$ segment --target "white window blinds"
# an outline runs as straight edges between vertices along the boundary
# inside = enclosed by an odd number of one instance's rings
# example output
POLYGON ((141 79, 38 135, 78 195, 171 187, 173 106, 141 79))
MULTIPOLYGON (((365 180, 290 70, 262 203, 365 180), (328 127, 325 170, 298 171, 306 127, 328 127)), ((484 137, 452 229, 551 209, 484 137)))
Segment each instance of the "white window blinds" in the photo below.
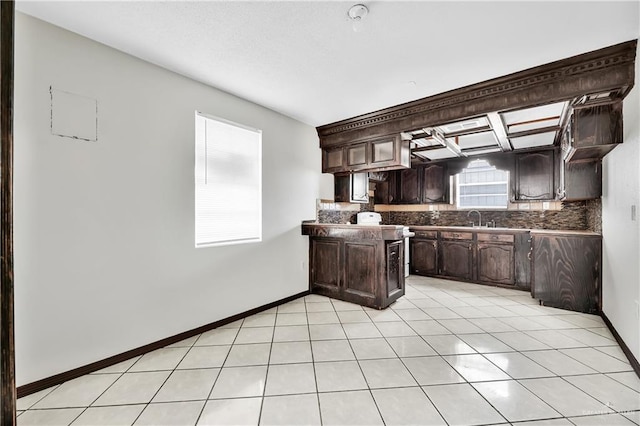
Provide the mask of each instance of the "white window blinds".
POLYGON ((262 238, 262 135, 261 131, 196 112, 195 128, 195 247, 253 242, 259 242, 262 238))

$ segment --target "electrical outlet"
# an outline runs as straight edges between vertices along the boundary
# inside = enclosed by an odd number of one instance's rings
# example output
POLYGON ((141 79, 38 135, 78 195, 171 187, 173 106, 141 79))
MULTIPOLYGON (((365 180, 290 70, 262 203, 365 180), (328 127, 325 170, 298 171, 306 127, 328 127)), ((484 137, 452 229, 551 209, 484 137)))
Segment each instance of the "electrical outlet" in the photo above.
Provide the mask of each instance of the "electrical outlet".
POLYGON ((550 207, 550 203, 548 201, 544 201, 543 203, 542 201, 542 206, 543 210, 548 210, 550 207))

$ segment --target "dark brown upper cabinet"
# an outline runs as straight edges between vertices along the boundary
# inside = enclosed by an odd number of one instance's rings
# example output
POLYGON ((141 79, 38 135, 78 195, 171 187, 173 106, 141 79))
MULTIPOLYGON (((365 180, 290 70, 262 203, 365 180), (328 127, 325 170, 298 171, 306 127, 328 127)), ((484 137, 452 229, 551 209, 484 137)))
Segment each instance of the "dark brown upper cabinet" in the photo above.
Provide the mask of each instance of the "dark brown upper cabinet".
POLYGON ((427 165, 420 168, 421 182, 421 202, 425 204, 432 203, 446 203, 449 199, 449 176, 447 172, 447 167, 446 163, 436 163, 427 165))
POLYGON ((590 159, 601 158, 623 141, 622 99, 617 101, 595 105, 582 105, 574 106, 569 129, 563 134, 562 145, 565 161, 570 162, 590 159))
POLYGON ((528 152, 515 154, 515 166, 514 201, 530 201, 551 200, 555 200, 555 163, 554 150, 543 150, 545 151, 528 152))
POLYGON ((401 169, 410 167, 410 142, 401 139, 399 134, 384 137, 376 138, 340 147, 323 148, 322 153, 322 173, 339 173, 363 171, 381 171, 401 169))
POLYGON ((369 185, 368 172, 363 172, 361 173, 354 173, 350 175, 336 175, 334 178, 334 201, 339 202, 362 203, 368 203, 369 199, 368 195, 369 185))
POLYGON ((393 204, 417 204, 444 203, 448 202, 449 196, 449 176, 447 172, 447 164, 443 162, 420 166, 415 166, 412 168, 390 172, 388 180, 385 185, 380 185, 380 194, 376 188, 376 203, 393 204))
MULTIPOLYGON (((478 155, 491 152, 525 149, 541 145, 532 141, 532 130, 541 138, 551 138, 554 145, 559 145, 559 138, 554 137, 565 123, 564 113, 547 115, 538 109, 554 104, 566 103, 574 106, 574 124, 575 148, 588 142, 593 135, 612 135, 619 134, 617 120, 611 118, 611 113, 617 106, 597 106, 623 100, 634 86, 637 39, 625 42, 495 78, 409 102, 393 106, 317 127, 320 145, 323 150, 331 150, 403 133, 413 139, 425 139, 424 143, 415 142, 413 149, 415 157, 425 157, 428 162, 454 157, 478 155), (596 124, 581 125, 587 115, 608 117, 596 124), (534 116, 520 118, 510 112, 527 110, 534 116), (490 129, 495 133, 495 140, 488 139, 490 129), (470 126, 474 127, 473 132, 468 132, 470 126), (460 135, 455 125, 460 125, 460 135), (535 116, 538 111, 543 116, 535 116)), ((597 142, 605 145, 618 143, 622 140, 614 137, 611 142, 597 142)), ((339 154, 334 153, 334 159, 338 160, 339 154)))
POLYGON ((569 162, 564 164, 563 194, 564 196, 563 200, 570 201, 596 199, 601 197, 602 193, 602 182, 601 159, 574 162, 569 162))
POLYGON ((414 168, 410 168, 396 172, 397 174, 398 195, 395 203, 404 204, 420 204, 420 182, 418 170, 414 168))

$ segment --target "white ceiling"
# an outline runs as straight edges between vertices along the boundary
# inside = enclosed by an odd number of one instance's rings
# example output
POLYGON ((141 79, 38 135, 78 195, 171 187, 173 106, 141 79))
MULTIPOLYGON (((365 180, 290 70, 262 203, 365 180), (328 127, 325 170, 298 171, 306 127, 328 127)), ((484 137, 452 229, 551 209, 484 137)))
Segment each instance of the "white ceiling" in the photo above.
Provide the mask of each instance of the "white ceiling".
POLYGON ((639 37, 639 2, 551 1, 544 2, 500 1, 485 2, 435 1, 362 1, 370 10, 361 32, 354 32, 347 16, 348 8, 360 1, 107 1, 40 2, 17 0, 17 9, 168 69, 262 105, 314 126, 326 124, 460 87, 639 37))

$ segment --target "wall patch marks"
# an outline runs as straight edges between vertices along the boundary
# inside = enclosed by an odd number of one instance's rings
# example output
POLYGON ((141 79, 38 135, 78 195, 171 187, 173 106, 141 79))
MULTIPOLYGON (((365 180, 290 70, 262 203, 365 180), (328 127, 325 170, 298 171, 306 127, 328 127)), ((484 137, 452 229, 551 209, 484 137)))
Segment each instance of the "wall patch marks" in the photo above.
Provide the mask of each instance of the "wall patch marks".
POLYGON ((65 137, 86 141, 97 142, 98 112, 98 105, 97 100, 89 97, 60 90, 50 87, 51 111, 51 134, 56 136, 65 137))

